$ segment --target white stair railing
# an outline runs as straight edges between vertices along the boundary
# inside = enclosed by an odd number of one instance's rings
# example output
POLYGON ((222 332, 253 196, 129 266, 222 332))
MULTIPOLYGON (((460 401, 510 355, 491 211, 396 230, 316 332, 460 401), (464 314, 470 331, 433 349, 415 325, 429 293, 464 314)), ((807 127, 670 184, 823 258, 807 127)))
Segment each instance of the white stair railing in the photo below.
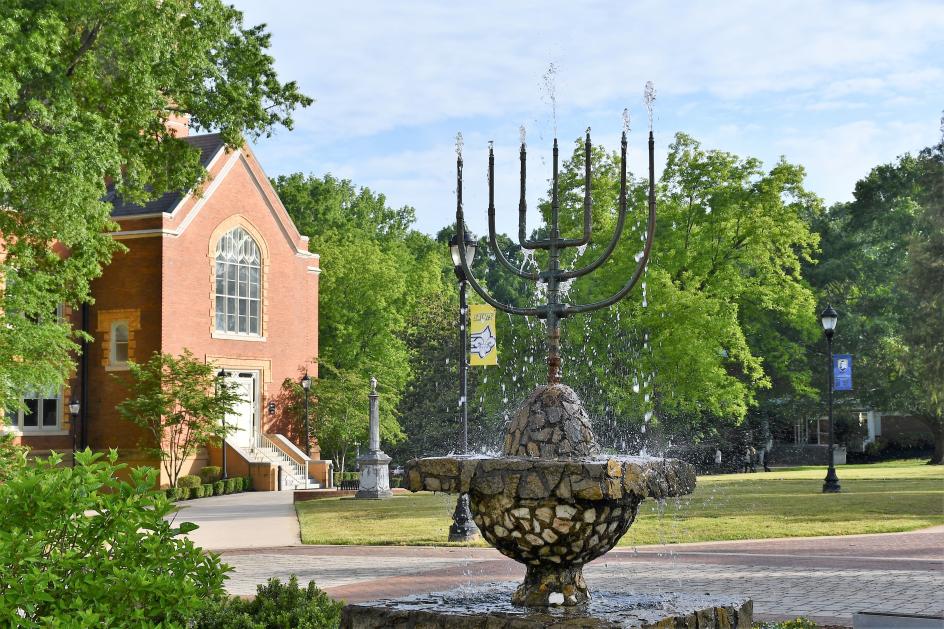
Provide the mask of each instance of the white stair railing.
POLYGON ((286 453, 263 434, 256 434, 253 439, 252 453, 282 468, 284 473, 288 476, 288 483, 297 488, 308 488, 309 482, 307 470, 307 466, 290 457, 286 453))

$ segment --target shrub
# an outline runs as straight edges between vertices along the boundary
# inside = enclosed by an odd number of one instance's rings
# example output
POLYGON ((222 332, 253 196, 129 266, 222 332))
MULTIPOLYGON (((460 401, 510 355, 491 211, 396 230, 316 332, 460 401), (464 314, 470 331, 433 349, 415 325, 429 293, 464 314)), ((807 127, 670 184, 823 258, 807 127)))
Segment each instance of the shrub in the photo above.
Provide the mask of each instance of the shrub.
POLYGON ((359 472, 334 472, 334 486, 339 487, 342 481, 353 480, 359 480, 359 472))
POLYGON ((293 575, 287 584, 282 584, 277 578, 270 579, 267 584, 257 586, 257 593, 253 601, 235 597, 215 600, 208 604, 194 622, 195 629, 247 629, 261 627, 290 627, 302 629, 321 629, 339 626, 342 603, 332 600, 311 581, 306 588, 299 587, 297 578, 293 575))
POLYGON ((242 487, 240 491, 253 491, 253 485, 251 476, 244 476, 243 479, 242 487))
POLYGON ((173 501, 177 499, 177 488, 171 487, 164 490, 167 500, 173 501))
POLYGON ((177 496, 177 500, 189 500, 192 496, 193 488, 185 487, 177 487, 176 490, 177 496))
POLYGON ((203 484, 214 483, 222 478, 222 471, 220 467, 216 466, 206 466, 200 470, 199 474, 203 484))
POLYGON ((225 494, 231 494, 236 492, 237 481, 241 484, 242 479, 238 477, 232 477, 225 480, 225 494))
POLYGON ((204 488, 205 486, 201 485, 191 489, 191 498, 197 498, 195 499, 203 498, 205 495, 204 488))
MULTIPOLYGON (((23 446, 14 444, 15 435, 10 433, 0 433, 0 482, 2 482, 18 470, 26 465, 27 461, 26 454, 30 448, 23 446)), ((0 416, 0 426, 4 420, 0 416)))
POLYGON ((203 497, 211 497, 215 494, 214 483, 202 484, 203 493, 203 497))
POLYGON ((114 449, 103 461, 103 454, 88 451, 76 453, 76 467, 58 467, 63 458, 57 454, 16 471, 0 488, 0 564, 4 570, 0 583, 0 626, 183 626, 205 606, 205 601, 222 596, 226 569, 215 554, 206 555, 183 535, 197 528, 191 523, 172 524, 164 518, 175 510, 162 491, 154 490, 158 470, 142 467, 129 470, 118 463, 114 449), (119 473, 128 475, 129 481, 119 479, 119 473))
POLYGON ((177 484, 178 487, 189 488, 196 488, 202 484, 200 476, 195 475, 187 475, 179 477, 177 484))
POLYGON ((226 484, 224 480, 218 480, 213 483, 213 494, 217 496, 225 494, 225 490, 226 484))

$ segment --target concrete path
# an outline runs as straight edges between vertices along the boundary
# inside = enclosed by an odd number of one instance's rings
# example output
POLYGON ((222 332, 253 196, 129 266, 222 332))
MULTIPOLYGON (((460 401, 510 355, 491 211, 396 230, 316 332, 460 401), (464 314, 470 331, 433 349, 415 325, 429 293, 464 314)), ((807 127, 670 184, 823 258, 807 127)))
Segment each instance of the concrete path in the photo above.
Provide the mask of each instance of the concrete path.
POLYGON ((278 546, 279 547, 300 546, 300 530, 293 502, 293 491, 277 492, 246 492, 179 502, 176 520, 193 522, 201 527, 188 535, 195 544, 209 550, 242 549, 278 546))
MULTIPOLYGON (((806 538, 622 548, 587 566, 585 573, 590 589, 647 592, 691 592, 751 596, 757 619, 770 620, 807 616, 823 624, 851 626, 851 615, 858 611, 944 614, 944 526, 911 533, 817 538, 806 538)), ((223 560, 235 568, 227 587, 233 594, 254 594, 256 585, 273 576, 285 579, 295 573, 303 583, 313 580, 331 595, 352 602, 442 590, 466 584, 523 579, 523 567, 490 549, 474 548, 307 546, 303 547, 232 550, 223 553, 223 560)))

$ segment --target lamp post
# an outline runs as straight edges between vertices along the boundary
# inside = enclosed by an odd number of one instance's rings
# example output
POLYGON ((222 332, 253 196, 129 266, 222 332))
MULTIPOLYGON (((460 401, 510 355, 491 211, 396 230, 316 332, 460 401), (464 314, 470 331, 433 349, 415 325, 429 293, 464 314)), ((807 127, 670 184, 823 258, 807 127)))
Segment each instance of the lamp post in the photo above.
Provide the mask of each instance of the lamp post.
MULTIPOLYGON (((476 249, 476 239, 466 230, 463 241, 465 260, 461 251, 458 235, 454 235, 449 242, 451 256, 454 264, 454 270, 459 283, 459 318, 458 322, 459 366, 459 408, 462 431, 461 450, 463 454, 468 454, 468 411, 467 388, 468 347, 467 324, 467 303, 466 299, 467 279, 463 267, 472 265, 476 249)), ((449 541, 469 541, 478 537, 479 532, 473 520, 469 507, 469 499, 467 494, 459 494, 453 517, 453 522, 449 530, 449 541)))
POLYGON ((305 451, 306 455, 310 457, 310 443, 309 420, 309 393, 311 385, 311 380, 307 371, 301 380, 301 385, 304 391, 304 423, 305 451))
POLYGON ((73 453, 72 460, 72 467, 75 468, 75 458, 77 450, 76 439, 77 441, 76 424, 80 409, 80 403, 77 399, 73 399, 68 405, 70 414, 70 431, 72 439, 72 449, 73 453))
MULTIPOLYGON (((222 459, 222 479, 227 479, 227 459, 226 444, 225 440, 226 436, 226 428, 225 412, 222 418, 222 426, 224 435, 221 443, 222 459)), ((221 368, 217 375, 217 381, 216 385, 217 393, 218 395, 220 383, 227 375, 227 372, 221 368)))
POLYGON ((829 437, 828 452, 828 468, 822 489, 823 493, 839 493, 841 488, 834 464, 834 439, 833 416, 833 365, 832 340, 838 319, 838 314, 828 303, 826 308, 820 315, 823 329, 827 339, 828 349, 828 433, 829 437))

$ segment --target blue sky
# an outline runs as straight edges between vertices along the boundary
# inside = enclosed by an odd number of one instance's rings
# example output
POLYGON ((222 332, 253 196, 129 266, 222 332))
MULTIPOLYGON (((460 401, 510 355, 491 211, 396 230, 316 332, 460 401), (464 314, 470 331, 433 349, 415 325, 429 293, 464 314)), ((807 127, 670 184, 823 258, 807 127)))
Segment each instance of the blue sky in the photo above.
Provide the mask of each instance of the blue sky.
POLYGON ((658 92, 654 119, 659 164, 675 131, 685 131, 708 147, 761 158, 769 167, 782 155, 807 168, 807 186, 830 203, 851 198, 854 183, 873 166, 937 141, 944 102, 944 2, 510 2, 327 2, 235 0, 249 24, 266 23, 272 35, 272 50, 281 78, 295 81, 317 102, 296 115, 296 128, 258 141, 253 148, 269 176, 299 171, 321 175, 328 172, 385 194, 390 204, 416 207, 418 228, 432 234, 455 218, 455 134, 461 130, 465 140, 465 207, 472 230, 485 232, 487 141, 495 140, 498 225, 501 231, 515 231, 517 200, 517 146, 519 125, 528 131, 530 208, 534 208, 550 174, 549 151, 555 125, 546 75, 553 62, 557 134, 566 147, 590 125, 595 143, 616 149, 625 107, 632 115, 630 170, 644 171, 643 142, 647 124, 642 96, 645 82, 652 79, 658 92))

